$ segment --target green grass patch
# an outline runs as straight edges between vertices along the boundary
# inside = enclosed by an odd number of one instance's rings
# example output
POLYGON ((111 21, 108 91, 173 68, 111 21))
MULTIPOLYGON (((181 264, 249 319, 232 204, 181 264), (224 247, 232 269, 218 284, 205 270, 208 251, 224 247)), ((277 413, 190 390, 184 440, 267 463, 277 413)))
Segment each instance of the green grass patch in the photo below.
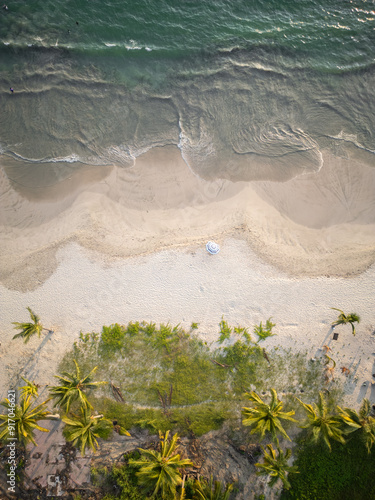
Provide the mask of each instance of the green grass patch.
POLYGON ((248 405, 244 393, 253 390, 266 395, 272 386, 276 389, 286 409, 300 409, 293 398, 294 394, 311 401, 322 388, 322 372, 324 368, 319 362, 314 364, 307 361, 306 355, 276 348, 267 352, 267 360, 263 350, 251 337, 246 327, 231 327, 223 318, 219 324, 217 348, 210 349, 191 329, 188 333, 178 325, 133 322, 123 326, 118 324, 104 326, 101 333, 81 333, 78 341, 74 343, 72 350, 65 355, 58 371, 74 371, 74 358, 78 363, 83 374, 98 366, 95 379, 110 382, 88 396, 96 411, 116 420, 128 430, 135 426, 148 428, 153 431, 170 429, 182 433, 192 432, 197 435, 219 428, 226 420, 240 417, 240 407, 248 405), (119 388, 125 402, 115 402, 110 383, 119 388))

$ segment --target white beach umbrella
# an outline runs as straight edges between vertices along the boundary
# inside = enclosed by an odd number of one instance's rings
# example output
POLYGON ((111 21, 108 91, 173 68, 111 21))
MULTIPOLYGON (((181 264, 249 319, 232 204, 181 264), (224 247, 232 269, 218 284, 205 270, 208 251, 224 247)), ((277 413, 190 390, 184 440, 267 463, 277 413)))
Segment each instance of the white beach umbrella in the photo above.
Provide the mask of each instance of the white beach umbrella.
POLYGON ((206 245, 206 247, 207 251, 211 254, 217 254, 220 250, 220 248, 218 244, 212 241, 209 241, 206 245))

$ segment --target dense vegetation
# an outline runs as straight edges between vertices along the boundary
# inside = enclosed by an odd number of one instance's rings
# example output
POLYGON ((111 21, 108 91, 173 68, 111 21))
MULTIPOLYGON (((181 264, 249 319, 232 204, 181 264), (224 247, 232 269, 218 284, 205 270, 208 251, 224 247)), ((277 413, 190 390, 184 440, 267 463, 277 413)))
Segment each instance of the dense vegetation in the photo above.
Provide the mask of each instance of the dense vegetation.
MULTIPOLYGON (((178 430, 182 435, 193 433, 198 436, 221 427, 224 421, 238 423, 241 407, 246 400, 243 393, 253 390, 266 394, 271 386, 282 394, 286 411, 296 406, 293 396, 302 393, 311 400, 322 387, 324 364, 307 362, 305 354, 287 352, 277 348, 266 353, 244 327, 232 328, 222 319, 218 342, 210 346, 192 332, 187 332, 178 326, 130 323, 126 326, 116 324, 103 328, 101 335, 95 333, 81 334, 72 351, 66 355, 61 364, 60 371, 75 371, 74 358, 83 372, 88 373, 97 365, 96 378, 112 383, 98 390, 89 400, 96 410, 128 429, 137 426, 155 431, 178 430), (113 386, 118 388, 124 400, 114 399, 113 386)), ((340 391, 337 387, 332 394, 336 397, 340 391)))
POLYGON ((298 439, 298 447, 295 452, 296 458, 294 463, 298 468, 299 474, 290 475, 288 479, 291 484, 291 489, 282 493, 281 500, 366 500, 375 499, 375 484, 374 480, 375 462, 375 449, 369 454, 363 443, 355 435, 343 445, 338 442, 332 441, 332 452, 323 444, 309 444, 304 433, 298 439))
MULTIPOLYGON (((337 363, 327 354, 328 346, 320 359, 307 361, 305 353, 294 353, 278 348, 266 351, 259 343, 274 334, 271 319, 254 327, 255 340, 245 327, 232 327, 222 318, 217 342, 209 345, 193 333, 199 326, 193 322, 190 332, 169 324, 133 323, 104 327, 101 333, 82 333, 59 365, 58 385, 49 387, 51 398, 62 413, 61 419, 65 424, 64 437, 84 453, 87 448, 97 449, 99 437, 106 439, 114 431, 128 436, 127 428, 147 428, 153 433, 159 432, 159 445, 124 456, 124 464, 109 470, 93 470, 93 480, 100 489, 104 500, 162 498, 168 500, 201 499, 229 500, 233 485, 219 483, 212 478, 182 478, 184 469, 194 466, 189 458, 180 457, 177 432, 196 437, 226 424, 226 432, 245 443, 251 442, 250 434, 256 434, 256 442, 271 438, 277 449, 270 444, 263 448, 263 460, 256 464, 258 474, 270 477, 269 486, 283 485, 282 500, 355 500, 375 498, 375 487, 372 480, 375 463, 375 417, 370 402, 365 398, 359 411, 339 406, 342 393, 342 386, 332 375, 337 363), (303 428, 298 437, 294 464, 287 463, 293 451, 280 449, 279 437, 290 439, 288 434, 299 427, 303 428), (251 430, 246 435, 241 424, 251 430)), ((34 442, 34 429, 44 430, 37 423, 44 418, 55 418, 46 408, 47 401, 37 405, 38 385, 22 377, 26 385, 19 388, 20 399, 14 408, 15 428, 20 443, 34 442)), ((33 323, 15 323, 26 343, 32 334, 40 335, 42 324, 34 314, 33 323)), ((0 439, 6 439, 9 429, 6 414, 0 416, 0 439)), ((339 321, 347 323, 359 322, 359 317, 353 314, 346 316, 340 311, 339 321)), ((6 408, 12 403, 7 400, 1 403, 6 408)))

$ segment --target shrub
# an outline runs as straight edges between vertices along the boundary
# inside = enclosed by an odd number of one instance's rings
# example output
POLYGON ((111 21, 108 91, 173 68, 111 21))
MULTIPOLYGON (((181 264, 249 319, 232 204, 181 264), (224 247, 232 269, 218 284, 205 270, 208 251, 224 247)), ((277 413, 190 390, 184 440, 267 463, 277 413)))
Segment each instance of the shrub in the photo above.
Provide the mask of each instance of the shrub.
MULTIPOLYGON (((109 471, 105 468, 91 470, 93 483, 99 486, 105 496, 101 497, 104 500, 146 500, 150 498, 150 497, 139 491, 139 487, 137 484, 136 469, 127 462, 120 467, 115 466, 109 471)), ((127 460, 131 457, 139 456, 138 452, 134 452, 127 456, 127 460)))
POLYGON ((103 351, 111 350, 111 351, 120 349, 124 344, 125 335, 125 331, 123 327, 117 323, 108 327, 103 325, 100 344, 100 349, 103 351))
POLYGON ((139 322, 134 322, 136 323, 130 322, 127 327, 126 332, 131 336, 137 335, 139 332, 140 326, 139 322))
POLYGON ((230 328, 228 324, 224 319, 224 317, 222 317, 222 319, 219 325, 220 327, 220 332, 219 343, 222 344, 225 340, 229 340, 232 332, 231 326, 230 328))
POLYGON ((258 337, 258 342, 265 340, 268 337, 276 335, 272 333, 273 326, 277 326, 271 322, 271 318, 270 318, 265 322, 267 323, 264 327, 261 321, 260 325, 254 327, 254 332, 258 337))

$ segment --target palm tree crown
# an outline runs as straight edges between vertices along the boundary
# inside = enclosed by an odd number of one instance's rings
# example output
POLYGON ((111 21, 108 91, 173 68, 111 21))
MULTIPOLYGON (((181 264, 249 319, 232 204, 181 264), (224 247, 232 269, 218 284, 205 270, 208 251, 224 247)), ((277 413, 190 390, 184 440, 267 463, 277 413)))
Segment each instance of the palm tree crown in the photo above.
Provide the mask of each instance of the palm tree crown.
POLYGON ((332 309, 340 312, 340 313, 337 320, 331 324, 334 326, 341 324, 345 324, 350 323, 352 330, 353 335, 357 334, 356 333, 355 328, 353 323, 360 323, 360 316, 355 313, 351 313, 347 315, 341 310, 336 308, 330 308, 332 309))
POLYGON ((32 322, 28 323, 23 323, 15 322, 11 323, 16 326, 13 328, 22 331, 12 337, 14 339, 19 337, 23 338, 25 344, 29 341, 32 336, 36 334, 40 337, 42 331, 45 330, 49 331, 48 329, 44 328, 40 321, 40 318, 32 311, 30 307, 27 307, 31 318, 32 322))
POLYGON ((341 428, 341 421, 339 417, 329 414, 328 408, 323 393, 319 392, 319 399, 317 404, 311 405, 303 403, 299 398, 296 398, 299 403, 303 406, 307 413, 307 420, 301 427, 309 430, 312 442, 323 441, 331 451, 330 439, 332 439, 344 444, 345 440, 343 436, 343 432, 341 428))
POLYGON ((54 386, 49 389, 52 398, 57 399, 57 400, 54 406, 59 406, 64 409, 68 413, 72 403, 79 401, 84 408, 92 408, 91 404, 88 401, 85 391, 97 388, 98 386, 106 384, 108 382, 92 382, 92 376, 99 367, 95 367, 87 376, 83 376, 75 359, 74 361, 76 369, 76 373, 63 373, 64 376, 54 376, 59 379, 61 383, 59 386, 54 386))
POLYGON ((201 480, 195 481, 194 486, 194 493, 193 500, 229 500, 230 493, 233 489, 233 484, 228 484, 224 487, 220 481, 213 481, 213 477, 211 476, 209 481, 201 480))
POLYGON ((154 497, 160 490, 163 499, 174 499, 177 486, 182 482, 179 470, 194 464, 188 459, 180 459, 180 455, 176 453, 178 435, 176 433, 169 442, 169 431, 166 432, 165 437, 159 430, 160 448, 160 452, 155 450, 148 450, 140 449, 142 456, 139 460, 130 459, 129 463, 141 467, 137 473, 140 484, 151 490, 154 497))
POLYGON ((338 407, 340 417, 347 428, 345 432, 349 434, 350 433, 358 431, 367 449, 368 453, 370 453, 371 449, 375 442, 375 418, 370 414, 372 413, 370 401, 365 398, 360 408, 359 415, 355 410, 348 408, 341 409, 343 408, 338 407))
POLYGON ((256 405, 251 408, 243 407, 242 412, 244 417, 243 421, 243 425, 253 427, 251 434, 258 433, 262 440, 265 436, 266 432, 270 433, 274 441, 278 444, 277 432, 281 434, 290 441, 290 439, 279 420, 297 421, 291 417, 296 413, 294 411, 286 412, 282 412, 283 403, 278 398, 275 389, 271 389, 271 400, 270 405, 264 402, 257 393, 253 392, 246 394, 250 401, 256 405))
POLYGON ((31 394, 27 396, 22 396, 20 403, 15 405, 15 406, 7 399, 0 404, 7 409, 7 414, 3 415, 0 415, 1 424, 0 425, 0 440, 6 440, 16 438, 18 442, 21 446, 26 446, 30 442, 36 445, 34 437, 34 430, 36 429, 46 433, 50 431, 38 425, 37 421, 48 419, 50 413, 45 405, 48 401, 48 400, 32 408, 32 398, 31 394), (9 418, 10 414, 15 414, 11 417, 13 422, 9 424, 9 418))
POLYGON ((113 425, 111 421, 105 418, 101 415, 95 416, 91 416, 91 411, 87 408, 81 407, 80 409, 81 415, 63 416, 62 421, 66 424, 63 433, 67 441, 71 441, 73 445, 80 448, 82 456, 84 456, 87 447, 95 451, 98 446, 97 438, 107 438, 111 433, 113 429, 113 425))
POLYGON ((21 377, 27 385, 20 387, 23 396, 27 396, 30 395, 37 399, 38 395, 38 391, 39 385, 34 383, 23 377, 21 377))
POLYGON ((264 454, 263 463, 256 463, 255 466, 261 469, 256 473, 259 475, 269 475, 271 479, 268 486, 273 487, 279 478, 282 482, 285 489, 289 489, 291 486, 287 478, 287 473, 298 473, 298 470, 296 466, 289 466, 287 462, 291 455, 291 450, 287 448, 285 455, 281 449, 277 447, 278 454, 276 456, 276 450, 274 450, 271 444, 266 445, 267 450, 262 447, 264 454))

